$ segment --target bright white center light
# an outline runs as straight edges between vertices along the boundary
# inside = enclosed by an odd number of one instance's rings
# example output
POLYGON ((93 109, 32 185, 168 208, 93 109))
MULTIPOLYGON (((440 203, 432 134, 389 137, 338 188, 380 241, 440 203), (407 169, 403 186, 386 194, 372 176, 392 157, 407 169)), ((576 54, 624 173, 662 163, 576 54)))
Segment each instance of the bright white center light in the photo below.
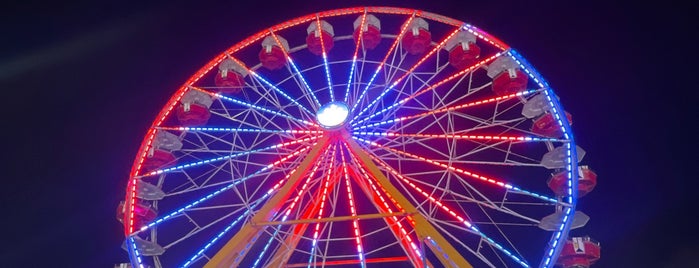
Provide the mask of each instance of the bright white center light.
POLYGON ((344 102, 336 101, 335 102, 331 102, 324 105, 319 109, 316 116, 319 123, 322 126, 329 129, 338 127, 345 123, 349 113, 349 108, 344 102))

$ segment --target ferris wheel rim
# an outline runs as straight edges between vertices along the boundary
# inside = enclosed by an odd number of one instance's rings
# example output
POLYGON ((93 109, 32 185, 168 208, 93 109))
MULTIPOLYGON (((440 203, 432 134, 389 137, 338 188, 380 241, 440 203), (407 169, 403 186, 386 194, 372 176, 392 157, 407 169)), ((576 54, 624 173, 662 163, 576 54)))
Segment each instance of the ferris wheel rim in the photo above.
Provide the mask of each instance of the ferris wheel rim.
MULTIPOLYGON (((339 9, 310 14, 278 24, 260 32, 232 46, 214 58, 200 69, 183 84, 170 99, 153 122, 138 150, 138 156, 135 160, 130 173, 129 185, 127 189, 127 204, 131 205, 131 209, 127 207, 124 222, 130 221, 129 211, 133 209, 136 185, 140 175, 139 171, 142 163, 158 129, 186 91, 191 89, 195 83, 218 64, 228 55, 233 54, 243 48, 255 43, 271 32, 279 31, 291 27, 308 22, 316 18, 321 18, 354 14, 361 14, 365 12, 380 14, 386 13, 390 14, 415 15, 438 21, 445 24, 456 25, 460 28, 470 29, 487 38, 494 44, 503 49, 504 53, 517 61, 528 74, 532 78, 538 83, 543 92, 547 97, 549 102, 553 107, 552 111, 559 117, 563 110, 553 91, 540 74, 518 53, 500 41, 481 30, 462 22, 431 13, 418 10, 403 8, 371 7, 364 7, 360 8, 339 9)), ((576 200, 576 194, 577 167, 577 155, 575 149, 575 143, 570 125, 566 120, 558 120, 567 139, 568 164, 569 176, 572 182, 569 206, 566 210, 567 214, 575 210, 576 200)), ((542 261, 541 265, 546 266, 555 261, 555 257, 561 246, 555 245, 542 261)), ((567 233, 572 222, 572 216, 561 225, 560 234, 567 233)), ((125 224, 125 233, 128 238, 134 231, 132 226, 125 224)), ((550 244, 555 244, 562 239, 553 234, 550 244)), ((127 247, 132 251, 133 246, 127 243, 127 247)))

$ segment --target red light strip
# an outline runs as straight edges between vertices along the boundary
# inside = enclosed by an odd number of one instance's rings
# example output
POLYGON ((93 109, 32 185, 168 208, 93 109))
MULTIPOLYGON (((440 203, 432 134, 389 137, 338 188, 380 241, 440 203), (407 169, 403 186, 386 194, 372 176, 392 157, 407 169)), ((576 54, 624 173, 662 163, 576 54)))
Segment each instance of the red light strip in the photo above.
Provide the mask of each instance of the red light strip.
MULTIPOLYGON (((320 166, 323 161, 317 161, 311 171, 307 176, 308 176, 301 188, 298 191, 297 195, 293 200, 291 204, 287 210, 282 221, 285 221, 288 217, 295 206, 301 197, 304 192, 305 192, 313 176, 320 166)), ((325 150, 322 157, 326 157, 327 155, 328 150, 325 150)))
POLYGON ((353 105, 351 111, 354 111, 359 103, 362 99, 368 90, 375 77, 379 72, 385 64, 387 60, 393 52, 399 43, 402 37, 405 33, 407 31, 408 27, 416 14, 413 14, 413 16, 409 17, 407 21, 401 26, 401 30, 384 57, 372 76, 372 77, 362 92, 353 105))
POLYGON ((399 43, 404 34, 406 33, 410 24, 414 18, 414 17, 419 15, 416 13, 412 15, 414 16, 409 17, 407 21, 401 26, 401 30, 399 34, 394 41, 377 69, 376 73, 377 72, 384 66, 387 60, 395 49, 399 43))
MULTIPOLYGON (((280 188, 283 183, 298 169, 296 168, 295 168, 287 174, 283 179, 278 182, 269 190, 268 189, 268 193, 275 191, 280 188)), ((310 148, 309 146, 308 148, 310 148)))
POLYGON ((355 119, 362 115, 366 111, 382 98, 387 92, 395 87, 404 79, 409 75, 431 56, 445 45, 447 41, 460 31, 460 28, 458 28, 455 30, 445 38, 436 46, 425 55, 419 60, 409 69, 400 77, 390 84, 390 86, 386 88, 383 92, 368 105, 363 109, 354 117, 355 119))
MULTIPOLYGON (((345 180, 348 199, 350 206, 351 216, 357 216, 357 213, 354 202, 354 198, 352 192, 345 158, 343 150, 340 150, 340 155, 341 155, 343 175, 345 180)), ((354 232, 357 251, 359 257, 363 268, 366 264, 364 261, 364 252, 361 240, 361 234, 357 218, 353 222, 353 232, 354 232)))
MULTIPOLYGON (((320 208, 318 212, 317 219, 321 219, 323 215, 323 212, 325 204, 326 198, 328 195, 328 189, 330 185, 331 178, 333 174, 334 164, 336 149, 336 145, 333 145, 333 147, 331 150, 331 159, 330 166, 328 170, 328 173, 324 181, 323 190, 320 192, 321 196, 321 201, 320 208)), ((320 227, 320 222, 317 222, 315 226, 313 240, 313 247, 317 246, 316 245, 320 227)))
POLYGON ((388 171, 395 176, 401 180, 426 198, 431 202, 436 205, 442 209, 447 213, 451 215, 464 224, 469 228, 473 225, 471 223, 462 217, 456 214, 454 210, 451 209, 429 194, 413 183, 408 180, 397 171, 393 168, 389 166, 383 161, 377 158, 374 155, 370 154, 369 155, 374 161, 378 163, 388 171))
POLYGON ((355 50, 352 59, 353 59, 348 83, 347 84, 347 88, 344 100, 346 104, 349 97, 349 92, 352 80, 354 69, 355 71, 356 65, 356 61, 359 49, 361 44, 363 40, 363 29, 366 22, 366 18, 367 14, 365 11, 362 16, 360 25, 359 26, 359 32, 357 40, 355 46, 355 50))
POLYGON ((443 47, 449 39, 450 39, 461 30, 458 28, 455 30, 445 38, 436 46, 411 67, 406 73, 394 82, 393 82, 391 87, 395 86, 399 83, 406 77, 410 74, 433 54, 443 47))
MULTIPOLYGON (((219 157, 215 158, 206 159, 195 162, 180 165, 173 167, 162 169, 155 170, 141 176, 137 176, 136 178, 141 178, 141 177, 157 175, 168 172, 176 170, 181 170, 187 168, 218 161, 220 161, 242 156, 249 155, 272 149, 280 148, 288 146, 317 139, 323 136, 313 136, 311 137, 305 138, 277 144, 258 149, 250 150, 234 154, 219 157)), ((287 160, 285 159, 281 159, 271 164, 267 165, 268 168, 276 165, 282 162, 287 160)), ((298 150, 290 155, 291 156, 296 155, 298 150)))
MULTIPOLYGON (((309 267, 330 266, 343 265, 354 264, 358 264, 362 261, 356 260, 338 260, 336 261, 332 261, 314 262, 309 264, 307 263, 302 263, 288 264, 284 266, 288 268, 293 267, 309 267)), ((402 256, 400 257, 394 257, 372 258, 366 259, 365 263, 376 263, 395 262, 399 262, 410 261, 407 257, 402 256)))
POLYGON ((426 116, 441 113, 453 111, 460 109, 476 106, 508 99, 529 94, 531 94, 541 91, 539 90, 528 90, 507 95, 475 101, 464 104, 457 105, 449 107, 442 108, 421 113, 413 115, 400 117, 393 119, 384 121, 361 126, 354 128, 355 129, 361 129, 390 123, 403 121, 426 116))
MULTIPOLYGON (((394 221, 392 222, 398 227, 396 235, 402 235, 405 240, 400 239, 400 241, 407 252, 411 255, 413 263, 419 267, 423 267, 422 256, 419 250, 413 241, 412 237, 408 234, 398 218, 394 216, 385 219, 394 221)), ((394 212, 391 208, 386 200, 373 182, 371 178, 348 148, 346 142, 344 145, 348 151, 351 158, 357 168, 374 191, 373 193, 375 202, 383 206, 384 210, 390 213, 394 212)), ((383 192, 392 202, 392 204, 396 206, 399 211, 404 211, 396 201, 379 185, 383 192)), ((414 227, 415 223, 409 215, 408 220, 414 227)))
POLYGON ((494 55, 479 62, 456 73, 432 85, 413 94, 400 101, 402 103, 414 98, 424 93, 452 80, 465 74, 495 59, 502 54, 499 52, 494 55))
MULTIPOLYGON (((458 168, 430 159, 414 154, 410 153, 400 150, 387 147, 377 143, 361 139, 357 139, 361 141, 379 148, 416 159, 418 159, 431 164, 462 174, 484 181, 504 187, 508 184, 470 172, 462 169, 458 168)), ((512 189, 511 185, 508 189, 512 189)))

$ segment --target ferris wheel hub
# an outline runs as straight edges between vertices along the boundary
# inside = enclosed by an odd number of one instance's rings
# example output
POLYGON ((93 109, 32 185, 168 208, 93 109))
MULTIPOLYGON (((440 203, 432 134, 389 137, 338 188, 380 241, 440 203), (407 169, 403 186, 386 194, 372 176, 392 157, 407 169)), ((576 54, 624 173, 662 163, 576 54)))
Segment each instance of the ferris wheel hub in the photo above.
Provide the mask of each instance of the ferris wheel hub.
POLYGON ((337 129, 345 124, 349 115, 349 108, 347 104, 341 101, 334 101, 323 105, 317 112, 316 117, 317 121, 323 128, 328 129, 337 129))

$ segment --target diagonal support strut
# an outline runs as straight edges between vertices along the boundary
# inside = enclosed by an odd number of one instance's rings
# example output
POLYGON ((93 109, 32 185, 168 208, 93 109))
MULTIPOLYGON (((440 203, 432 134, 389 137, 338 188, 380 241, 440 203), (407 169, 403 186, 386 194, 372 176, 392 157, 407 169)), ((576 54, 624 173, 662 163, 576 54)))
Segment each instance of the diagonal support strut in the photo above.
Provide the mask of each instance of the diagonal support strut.
POLYGON ((427 246, 433 251, 440 261, 446 267, 469 268, 473 267, 435 228, 422 214, 418 212, 417 208, 395 188, 379 169, 372 161, 370 157, 356 142, 348 133, 344 133, 343 138, 348 145, 352 153, 356 155, 361 163, 366 169, 376 180, 393 198, 407 213, 414 214, 415 228, 420 240, 424 241, 427 246))
POLYGON ((237 267, 245 256, 249 248, 249 244, 253 242, 255 237, 264 230, 265 226, 257 225, 256 223, 268 222, 278 211, 282 205, 284 200, 288 199, 294 189, 296 189, 300 181, 307 173, 329 143, 329 139, 328 135, 324 135, 317 142, 303 161, 299 165, 296 172, 290 176, 287 182, 281 187, 277 193, 272 196, 250 221, 245 224, 210 260, 204 267, 209 268, 237 267))

